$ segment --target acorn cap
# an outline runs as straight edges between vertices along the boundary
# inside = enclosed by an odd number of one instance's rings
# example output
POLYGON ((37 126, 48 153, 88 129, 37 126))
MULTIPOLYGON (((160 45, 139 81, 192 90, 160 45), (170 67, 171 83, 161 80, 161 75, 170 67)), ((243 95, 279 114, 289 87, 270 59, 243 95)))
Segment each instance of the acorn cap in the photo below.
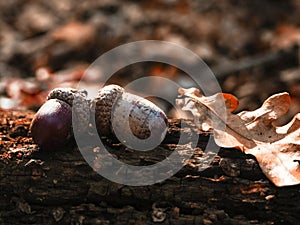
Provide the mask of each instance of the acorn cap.
POLYGON ((115 101, 121 96, 124 91, 125 90, 121 87, 117 85, 108 85, 99 90, 98 94, 93 100, 91 103, 91 109, 92 115, 95 115, 95 121, 97 130, 99 134, 100 135, 107 136, 113 134, 113 132, 111 128, 111 115, 115 101))
POLYGON ((87 99, 86 100, 87 94, 88 93, 84 90, 79 90, 71 88, 55 88, 48 94, 47 98, 48 100, 53 99, 58 99, 68 104, 72 107, 73 125, 73 129, 76 129, 76 132, 80 132, 82 133, 87 131, 88 129, 90 117, 90 112, 89 103, 87 99))

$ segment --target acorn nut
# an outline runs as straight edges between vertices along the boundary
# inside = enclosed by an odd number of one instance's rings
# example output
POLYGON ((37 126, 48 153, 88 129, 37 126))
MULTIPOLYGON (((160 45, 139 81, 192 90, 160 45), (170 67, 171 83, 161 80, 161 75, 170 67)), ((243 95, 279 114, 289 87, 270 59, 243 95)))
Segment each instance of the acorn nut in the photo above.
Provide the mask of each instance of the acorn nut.
POLYGON ((38 111, 35 115, 31 123, 30 130, 33 139, 41 148, 46 149, 60 148, 66 145, 73 135, 73 131, 81 133, 86 133, 88 129, 90 120, 90 107, 95 116, 95 126, 98 133, 102 136, 107 136, 114 135, 124 144, 132 147, 131 143, 139 142, 139 140, 147 140, 157 142, 161 142, 164 138, 167 130, 168 122, 166 115, 160 108, 148 100, 133 94, 128 93, 121 87, 117 85, 108 85, 101 89, 96 97, 90 102, 86 99, 87 95, 86 91, 80 91, 70 88, 56 88, 49 93, 47 100, 38 111))
POLYGON ((121 87, 117 85, 108 85, 99 90, 98 94, 91 103, 92 110, 95 114, 95 122, 98 133, 102 136, 114 135, 123 143, 130 147, 130 143, 136 142, 140 140, 144 140, 149 138, 150 141, 160 142, 164 139, 168 125, 168 121, 164 112, 158 107, 147 99, 138 96, 127 92, 121 87))
POLYGON ((36 113, 31 123, 30 128, 31 135, 34 141, 43 149, 51 149, 60 148, 66 145, 70 139, 73 135, 73 129, 79 132, 84 132, 87 130, 89 121, 90 113, 88 105, 86 98, 87 93, 83 91, 79 91, 75 89, 69 88, 57 88, 52 90, 47 97, 47 100, 36 113), (72 127, 72 115, 74 120, 76 120, 76 128, 72 127), (72 111, 72 106, 74 110, 72 111))

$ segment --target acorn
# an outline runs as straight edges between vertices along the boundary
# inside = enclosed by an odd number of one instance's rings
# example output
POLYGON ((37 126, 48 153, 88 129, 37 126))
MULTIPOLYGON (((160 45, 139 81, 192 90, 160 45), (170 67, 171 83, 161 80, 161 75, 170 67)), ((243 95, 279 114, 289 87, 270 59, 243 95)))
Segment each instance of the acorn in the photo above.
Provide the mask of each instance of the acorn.
POLYGON ((76 128, 78 132, 85 132, 88 127, 90 115, 90 112, 86 98, 87 93, 84 91, 79 91, 75 89, 69 88, 57 88, 52 90, 47 97, 47 100, 36 113, 31 123, 30 128, 30 132, 33 139, 35 143, 37 143, 40 148, 45 149, 54 149, 64 147, 73 136, 72 117, 73 115, 73 120, 76 120, 76 128), (72 111, 72 107, 76 105, 73 112, 72 111))
POLYGON ((95 116, 95 123, 97 131, 100 136, 114 136, 118 138, 120 142, 128 146, 136 149, 134 145, 136 143, 144 145, 147 143, 142 140, 148 140, 148 143, 152 142, 159 143, 163 140, 166 134, 168 126, 168 122, 167 117, 161 109, 153 103, 146 99, 136 95, 127 92, 121 87, 117 85, 108 85, 99 90, 98 95, 91 101, 91 110, 95 116))
POLYGON ((43 149, 51 149, 64 147, 73 135, 74 131, 81 133, 87 133, 90 122, 91 109, 95 116, 94 125, 101 136, 112 136, 116 137, 125 145, 135 148, 137 144, 147 148, 147 143, 142 140, 147 140, 150 147, 149 143, 160 143, 164 138, 167 132, 168 122, 166 115, 160 108, 148 100, 133 94, 127 92, 121 87, 117 85, 108 85, 101 89, 96 97, 90 102, 86 99, 87 95, 86 91, 80 91, 70 88, 56 88, 49 93, 47 100, 35 115, 31 123, 30 131, 34 141, 43 149))

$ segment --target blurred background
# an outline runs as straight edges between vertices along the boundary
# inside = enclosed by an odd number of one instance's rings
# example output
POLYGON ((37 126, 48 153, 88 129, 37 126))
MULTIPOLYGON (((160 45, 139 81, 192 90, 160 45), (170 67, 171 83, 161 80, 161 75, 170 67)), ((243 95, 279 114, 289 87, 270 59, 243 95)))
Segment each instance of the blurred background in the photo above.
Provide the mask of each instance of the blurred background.
MULTIPOLYGON (((300 81, 299 52, 298 47, 300 43, 300 0, 249 0, 245 1, 231 0, 154 0, 150 1, 116 0, 50 0, 14 0, 8 1, 0 0, 0 110, 15 110, 21 108, 36 110, 43 103, 48 92, 55 87, 76 87, 90 63, 102 54, 119 45, 138 40, 163 40, 173 42, 189 49, 201 57, 214 72, 223 91, 236 95, 240 101, 239 110, 253 110, 272 94, 288 90, 292 97, 292 106, 287 118, 300 111, 300 81)), ((116 73, 108 83, 123 85, 140 77, 147 76, 161 76, 184 83, 187 76, 180 69, 161 63, 145 62, 127 66, 116 73)), ((102 74, 98 72, 91 72, 83 76, 86 88, 95 89, 95 81, 101 79, 102 74)), ((168 104, 161 106, 171 118, 177 116, 168 104)))

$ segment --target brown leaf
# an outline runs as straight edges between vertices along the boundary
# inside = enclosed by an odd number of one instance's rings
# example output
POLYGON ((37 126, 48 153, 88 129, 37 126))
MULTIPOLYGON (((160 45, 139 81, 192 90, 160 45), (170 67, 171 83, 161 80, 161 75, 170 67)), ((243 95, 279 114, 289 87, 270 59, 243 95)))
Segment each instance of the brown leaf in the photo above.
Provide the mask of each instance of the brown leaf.
POLYGON ((292 25, 286 24, 282 24, 277 27, 276 32, 272 41, 271 42, 272 45, 277 48, 284 49, 291 47, 298 44, 299 46, 300 42, 300 28, 292 25))
POLYGON ((280 127, 275 127, 274 122, 281 117, 288 111, 291 101, 289 94, 285 92, 273 95, 266 100, 261 107, 253 111, 244 111, 234 115, 232 112, 237 107, 238 101, 233 95, 220 93, 207 97, 202 95, 198 89, 193 88, 189 89, 179 89, 180 99, 177 99, 177 104, 184 110, 188 110, 192 112, 200 129, 204 130, 213 129, 215 141, 220 147, 234 147, 240 149, 246 153, 254 155, 266 176, 277 186, 295 185, 300 183, 300 113, 296 114, 290 123, 280 127))
POLYGON ((11 101, 5 100, 6 107, 0 106, 0 108, 13 109, 18 107, 19 106, 31 107, 32 108, 38 107, 42 104, 43 104, 47 95, 39 84, 39 83, 33 80, 26 79, 14 78, 15 79, 11 79, 7 80, 6 85, 6 92, 10 100, 11 101))
POLYGON ((63 41, 68 43, 76 48, 80 49, 81 48, 92 43, 93 43, 96 34, 93 26, 89 24, 85 24, 77 22, 73 21, 75 22, 70 22, 67 24, 52 31, 51 36, 54 40, 59 41, 63 41))

